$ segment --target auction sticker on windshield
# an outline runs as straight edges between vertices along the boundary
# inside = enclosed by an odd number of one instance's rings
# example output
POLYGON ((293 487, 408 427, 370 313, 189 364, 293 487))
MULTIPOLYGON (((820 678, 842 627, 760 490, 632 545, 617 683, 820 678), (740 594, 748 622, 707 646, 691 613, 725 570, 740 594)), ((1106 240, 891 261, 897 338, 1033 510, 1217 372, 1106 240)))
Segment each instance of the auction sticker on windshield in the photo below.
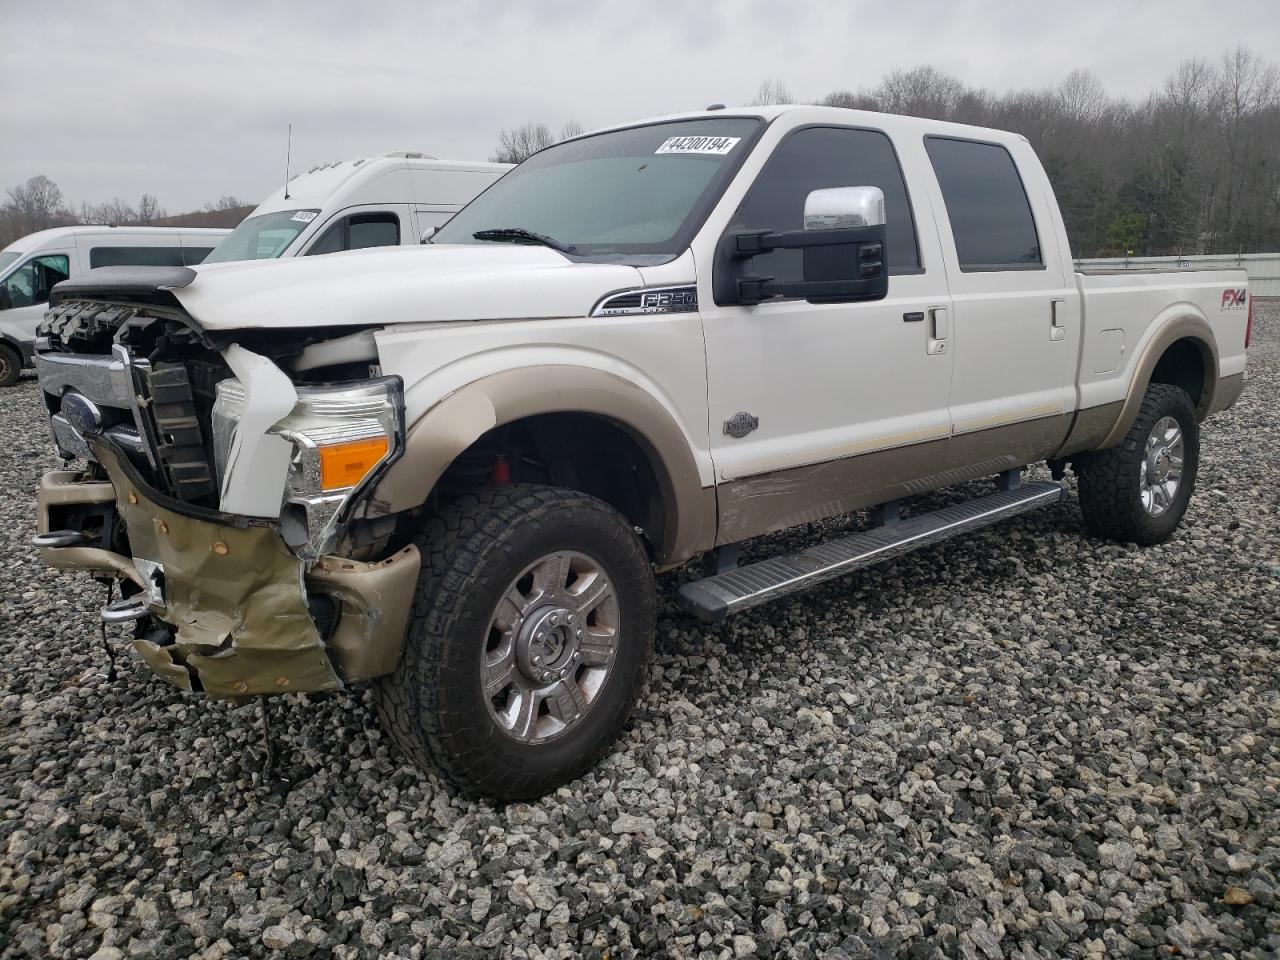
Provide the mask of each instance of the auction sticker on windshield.
POLYGON ((729 153, 740 140, 740 137, 688 136, 670 137, 656 149, 655 154, 687 154, 724 155, 729 153))
POLYGON ((296 211, 290 220, 306 223, 312 222, 316 218, 317 213, 313 211, 296 211))

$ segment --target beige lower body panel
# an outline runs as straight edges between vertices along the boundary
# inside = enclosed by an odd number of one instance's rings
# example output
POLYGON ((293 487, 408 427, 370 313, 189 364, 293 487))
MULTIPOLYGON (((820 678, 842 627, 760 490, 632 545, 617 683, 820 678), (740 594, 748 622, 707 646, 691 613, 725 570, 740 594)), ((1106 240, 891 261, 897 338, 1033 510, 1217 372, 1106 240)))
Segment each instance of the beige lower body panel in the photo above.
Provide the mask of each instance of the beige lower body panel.
POLYGON ((1070 432, 1065 441, 1054 454, 1055 457, 1063 457, 1080 452, 1098 449, 1099 445, 1110 432, 1123 410, 1123 402, 1116 402, 1079 410, 1070 432))
POLYGON ((1070 425, 1070 415, 1059 415, 1005 425, 959 435, 726 482, 719 486, 720 529, 717 545, 734 542, 1002 472, 1046 457, 1060 445, 1070 425))
MULTIPOLYGON (((95 451, 108 472, 118 512, 125 522, 133 555, 160 565, 163 572, 163 599, 148 603, 151 612, 174 629, 174 642, 162 645, 143 639, 134 640, 134 648, 158 675, 184 690, 201 689, 211 697, 226 698, 275 693, 341 690, 345 681, 364 680, 393 670, 399 656, 420 562, 417 548, 410 547, 377 564, 325 557, 308 573, 270 525, 237 526, 196 518, 159 505, 131 477, 107 448, 95 451), (328 644, 320 637, 307 605, 307 586, 332 594, 342 603, 342 615, 328 644)), ((104 549, 76 547, 43 549, 51 565, 144 582, 133 559, 104 549)), ((75 475, 55 471, 42 481, 40 524, 48 528, 47 503, 73 503, 79 494, 88 502, 101 502, 101 484, 77 484, 75 475)))
POLYGON ((1220 378, 1214 396, 1209 412, 1210 415, 1223 411, 1233 405, 1243 393, 1245 386, 1244 373, 1240 373, 1220 378))

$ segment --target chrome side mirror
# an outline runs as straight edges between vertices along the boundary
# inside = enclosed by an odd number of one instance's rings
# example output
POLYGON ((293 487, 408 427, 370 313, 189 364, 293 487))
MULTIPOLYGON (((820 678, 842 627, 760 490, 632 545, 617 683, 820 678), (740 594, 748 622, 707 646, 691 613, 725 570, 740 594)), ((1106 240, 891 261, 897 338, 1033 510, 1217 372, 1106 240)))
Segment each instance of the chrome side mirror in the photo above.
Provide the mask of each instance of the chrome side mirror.
POLYGON ((853 186, 818 189, 809 192, 805 201, 803 224, 805 230, 824 230, 862 227, 883 226, 886 222, 884 194, 880 188, 872 186, 853 186))

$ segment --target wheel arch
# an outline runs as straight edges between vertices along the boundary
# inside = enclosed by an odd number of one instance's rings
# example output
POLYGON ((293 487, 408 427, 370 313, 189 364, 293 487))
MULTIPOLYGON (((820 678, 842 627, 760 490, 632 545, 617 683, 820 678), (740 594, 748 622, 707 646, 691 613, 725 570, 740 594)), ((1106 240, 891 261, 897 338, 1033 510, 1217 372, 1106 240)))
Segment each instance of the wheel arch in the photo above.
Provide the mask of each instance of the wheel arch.
POLYGON ((30 366, 30 357, 32 353, 31 346, 23 343, 14 337, 0 329, 0 342, 18 354, 20 364, 24 367, 30 366))
POLYGON ((567 364, 512 369, 488 375, 458 389, 430 408, 408 428, 404 455, 390 468, 371 493, 370 501, 380 512, 397 513, 423 505, 451 465, 499 427, 515 427, 557 416, 588 417, 627 438, 641 452, 656 484, 661 506, 657 521, 645 525, 645 533, 654 547, 655 560, 662 565, 680 562, 714 545, 716 518, 714 489, 702 487, 696 458, 687 435, 663 405, 641 387, 609 372, 567 364))
POLYGON ((1203 317, 1193 314, 1182 314, 1160 324, 1141 349, 1117 420, 1096 448, 1103 449, 1113 446, 1122 440, 1136 419, 1148 386, 1152 383, 1166 383, 1186 389, 1195 404, 1197 419, 1202 420, 1212 411, 1219 378, 1219 360, 1213 331, 1203 317))

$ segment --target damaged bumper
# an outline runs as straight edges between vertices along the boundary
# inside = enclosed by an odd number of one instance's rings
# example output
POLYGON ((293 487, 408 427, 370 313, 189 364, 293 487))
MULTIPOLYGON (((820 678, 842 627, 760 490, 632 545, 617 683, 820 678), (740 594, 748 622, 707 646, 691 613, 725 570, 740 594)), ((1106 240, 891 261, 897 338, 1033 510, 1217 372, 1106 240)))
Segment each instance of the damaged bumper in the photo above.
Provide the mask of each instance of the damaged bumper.
POLYGON ((74 523, 89 523, 83 544, 40 547, 41 558, 51 565, 125 580, 151 617, 139 623, 133 647, 156 673, 180 688, 219 697, 333 690, 392 672, 399 657, 420 564, 418 550, 411 546, 379 562, 368 563, 323 555, 309 568, 284 543, 276 524, 193 507, 170 498, 148 486, 126 460, 106 444, 94 442, 94 454, 110 481, 87 481, 73 471, 53 471, 43 476, 39 491, 39 531, 76 529, 74 523), (129 556, 112 549, 111 510, 111 503, 127 534, 129 556))

